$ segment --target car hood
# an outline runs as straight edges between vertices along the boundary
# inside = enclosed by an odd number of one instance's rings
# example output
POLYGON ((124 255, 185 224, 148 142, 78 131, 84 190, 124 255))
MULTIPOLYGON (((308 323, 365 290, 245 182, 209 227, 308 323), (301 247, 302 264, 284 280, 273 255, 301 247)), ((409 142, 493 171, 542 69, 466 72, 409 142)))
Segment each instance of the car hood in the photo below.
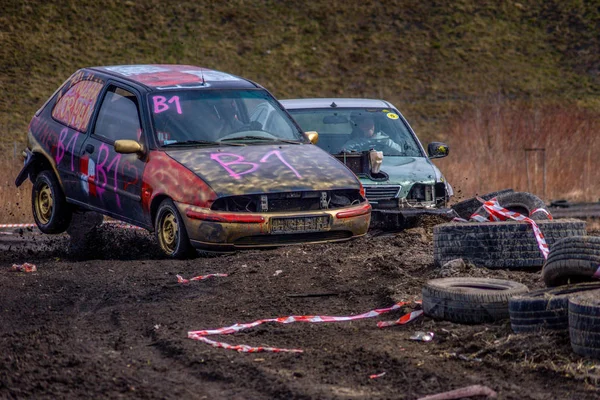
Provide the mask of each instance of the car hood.
POLYGON ((361 179, 362 183, 368 185, 380 184, 385 185, 395 184, 405 186, 417 182, 428 184, 432 184, 440 180, 441 174, 437 168, 430 162, 428 158, 421 157, 384 156, 381 167, 381 171, 386 173, 390 179, 383 181, 374 181, 367 178, 361 179))
POLYGON ((260 145, 216 147, 205 147, 189 149, 175 149, 165 152, 171 157, 193 172, 207 183, 219 197, 236 195, 299 191, 315 191, 341 189, 360 189, 360 184, 355 175, 341 163, 326 152, 313 145, 308 144, 294 145, 274 145, 260 145))

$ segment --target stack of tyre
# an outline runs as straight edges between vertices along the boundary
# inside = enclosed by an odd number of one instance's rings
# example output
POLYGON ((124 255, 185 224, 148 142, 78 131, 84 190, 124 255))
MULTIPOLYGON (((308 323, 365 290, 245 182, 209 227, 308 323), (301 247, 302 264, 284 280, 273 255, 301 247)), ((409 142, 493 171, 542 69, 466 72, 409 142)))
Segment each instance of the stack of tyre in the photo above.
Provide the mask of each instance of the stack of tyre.
MULTIPOLYGON (((471 218, 474 214, 487 219, 488 214, 478 199, 473 198, 456 204, 452 207, 458 216, 470 222, 450 222, 435 226, 433 231, 434 247, 434 263, 439 267, 452 260, 460 258, 475 265, 488 268, 515 269, 538 269, 542 267, 545 260, 540 250, 531 224, 520 221, 475 222, 471 218)), ((510 189, 479 196, 486 201, 495 198, 502 207, 508 210, 517 212, 534 220, 543 234, 549 246, 566 237, 586 235, 585 221, 574 219, 551 220, 544 203, 539 197, 527 192, 515 192, 510 189)))
POLYGON ((532 332, 540 329, 569 330, 572 348, 575 353, 600 359, 600 282, 593 282, 598 278, 600 263, 600 237, 579 236, 566 238, 557 242, 551 247, 549 256, 542 269, 542 276, 547 288, 511 298, 509 306, 511 325, 515 332, 532 332))
MULTIPOLYGON (((485 201, 495 197, 502 207, 528 216, 535 221, 542 232, 550 249, 547 261, 543 258, 530 224, 515 221, 493 222, 455 222, 434 226, 434 262, 439 267, 450 261, 459 258, 481 267, 493 268, 542 270, 542 276, 548 288, 530 292, 525 285, 507 280, 480 278, 448 278, 429 281, 422 290, 424 314, 434 318, 461 323, 481 323, 510 318, 512 329, 517 333, 537 331, 541 329, 569 330, 572 348, 576 354, 600 358, 600 282, 593 281, 600 278, 600 237, 586 236, 585 222, 573 219, 551 220, 543 208, 543 202, 532 194, 507 190, 481 196, 485 201)), ((474 214, 488 216, 478 199, 471 199, 454 205, 455 212, 464 219, 469 219, 474 214)))

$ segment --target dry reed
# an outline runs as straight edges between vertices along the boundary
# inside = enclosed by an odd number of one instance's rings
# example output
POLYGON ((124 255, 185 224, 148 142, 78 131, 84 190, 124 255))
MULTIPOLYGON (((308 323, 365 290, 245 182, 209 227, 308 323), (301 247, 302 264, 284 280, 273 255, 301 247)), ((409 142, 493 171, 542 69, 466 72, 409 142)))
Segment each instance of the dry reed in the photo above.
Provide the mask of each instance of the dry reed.
POLYGON ((457 192, 456 201, 475 195, 506 188, 534 193, 548 202, 557 199, 564 199, 575 202, 597 202, 600 197, 600 170, 596 165, 596 155, 600 153, 600 114, 574 106, 511 104, 504 102, 498 102, 491 104, 478 106, 451 121, 449 125, 447 141, 451 148, 451 155, 446 159, 437 162, 457 192))
POLYGON ((13 223, 31 223, 33 220, 31 210, 31 184, 28 180, 17 189, 14 183, 16 177, 22 167, 22 160, 18 158, 14 158, 12 154, 9 154, 0 159, 0 224, 13 223))

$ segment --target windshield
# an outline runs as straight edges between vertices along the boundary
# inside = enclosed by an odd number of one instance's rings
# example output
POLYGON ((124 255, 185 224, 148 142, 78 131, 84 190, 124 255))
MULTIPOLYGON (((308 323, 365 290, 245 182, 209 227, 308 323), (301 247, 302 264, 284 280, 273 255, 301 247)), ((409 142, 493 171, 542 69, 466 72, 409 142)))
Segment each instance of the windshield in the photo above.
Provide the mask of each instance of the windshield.
POLYGON ((160 146, 193 145, 220 145, 223 139, 225 143, 240 142, 262 143, 276 141, 306 142, 306 139, 286 113, 282 111, 276 100, 266 90, 186 90, 157 92, 149 94, 149 104, 153 120, 155 135, 160 146))
POLYGON ((399 114, 393 110, 385 109, 343 108, 333 109, 289 109, 288 111, 304 131, 317 131, 319 135, 317 146, 332 154, 338 154, 344 152, 358 152, 372 150, 383 151, 385 156, 401 156, 424 157, 420 147, 399 114))

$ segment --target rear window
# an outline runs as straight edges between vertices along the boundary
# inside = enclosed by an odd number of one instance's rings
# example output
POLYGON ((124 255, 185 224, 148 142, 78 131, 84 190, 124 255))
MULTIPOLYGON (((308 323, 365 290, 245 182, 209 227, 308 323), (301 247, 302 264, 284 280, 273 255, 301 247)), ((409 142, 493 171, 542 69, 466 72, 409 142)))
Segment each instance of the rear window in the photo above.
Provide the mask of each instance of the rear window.
POLYGON ((59 98, 52 112, 52 117, 58 121, 76 130, 83 132, 87 131, 90 119, 103 84, 94 81, 84 80, 73 85, 63 96, 59 98))

